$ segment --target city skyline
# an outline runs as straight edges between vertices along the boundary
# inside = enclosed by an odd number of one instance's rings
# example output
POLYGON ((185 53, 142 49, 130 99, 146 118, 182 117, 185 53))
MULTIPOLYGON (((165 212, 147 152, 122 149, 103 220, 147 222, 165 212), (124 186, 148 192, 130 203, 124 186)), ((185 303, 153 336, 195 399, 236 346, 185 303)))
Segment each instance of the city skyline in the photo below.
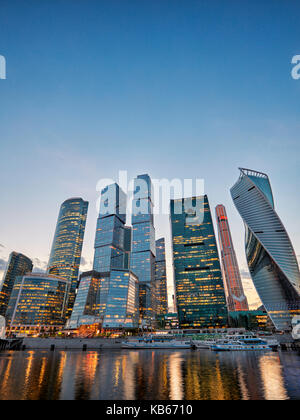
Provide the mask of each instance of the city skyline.
MULTIPOLYGON (((167 221, 169 215, 157 216, 156 218, 164 219, 166 223, 162 230, 166 238, 166 248, 167 270, 168 291, 169 307, 170 311, 173 307, 172 302, 172 297, 175 293, 174 285, 173 264, 174 264, 171 249, 171 227, 167 221)), ((256 291, 249 272, 248 267, 242 267, 241 272, 242 280, 246 295, 249 301, 249 305, 250 309, 255 309, 262 304, 256 291)), ((49 252, 47 261, 44 261, 43 265, 40 264, 41 261, 35 256, 30 256, 34 263, 33 273, 47 273, 48 260, 51 255, 49 252)), ((80 273, 89 271, 93 269, 93 260, 94 256, 92 252, 92 256, 89 263, 83 255, 80 267, 80 273)), ((0 284, 1 286, 4 279, 5 269, 0 271, 0 284)), ((214 229, 217 231, 218 227, 216 219, 213 218, 214 229)), ((85 243, 88 239, 84 238, 83 248, 88 248, 90 244, 85 243)), ((100 196, 98 192, 95 201, 95 207, 97 207, 96 203, 100 196)), ((0 245, 0 250, 3 254, 4 247, 0 245)), ((69 201, 75 199, 65 199, 64 203, 69 201)), ((218 242, 217 246, 220 254, 220 246, 218 242)), ((156 239, 160 238, 161 235, 156 235, 156 239)), ((298 264, 299 262, 299 257, 297 254, 298 264)), ((12 249, 12 252, 19 252, 12 249)), ((129 222, 128 226, 133 226, 129 222)), ((87 221, 90 219, 88 214, 87 221)), ((213 201, 218 202, 218 199, 213 201)), ((158 226, 161 227, 158 222, 158 226)), ((1 253, 0 254, 0 260, 1 258, 1 253)), ((97 218, 98 221, 99 214, 97 218)))
MULTIPOLYGON (((2 0, 1 5, 0 28, 0 54, 6 57, 6 80, 0 80, 1 152, 7 159, 2 160, 2 205, 0 209, 0 280, 11 251, 21 252, 34 260, 35 267, 44 270, 48 260, 59 206, 67 198, 79 195, 90 203, 81 271, 92 269, 94 235, 97 217, 96 204, 98 197, 96 186, 98 179, 107 177, 116 179, 119 169, 128 169, 131 177, 139 173, 148 173, 153 178, 203 178, 213 208, 221 201, 227 209, 234 243, 246 293, 252 308, 259 305, 249 274, 244 249, 244 233, 243 224, 231 201, 229 190, 236 178, 238 166, 248 167, 268 173, 272 180, 277 209, 290 236, 299 260, 300 245, 299 197, 296 193, 300 181, 299 166, 299 106, 300 82, 291 77, 291 60, 299 51, 300 30, 298 20, 300 6, 294 2, 271 4, 266 1, 246 1, 247 7, 236 2, 204 1, 190 0, 188 6, 179 0, 159 2, 121 1, 78 1, 74 7, 71 1, 46 3, 29 1, 25 5, 15 0, 2 0)), ((168 274, 170 272, 169 227, 167 218, 155 217, 157 237, 167 237, 168 274)))

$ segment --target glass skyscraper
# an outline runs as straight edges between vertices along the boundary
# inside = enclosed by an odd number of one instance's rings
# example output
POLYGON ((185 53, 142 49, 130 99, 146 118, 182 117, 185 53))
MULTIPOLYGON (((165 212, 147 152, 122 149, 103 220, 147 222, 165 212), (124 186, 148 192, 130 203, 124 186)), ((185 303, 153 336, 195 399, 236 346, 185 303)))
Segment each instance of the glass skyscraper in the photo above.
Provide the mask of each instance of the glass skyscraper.
POLYGON ((156 241, 156 249, 155 272, 155 284, 156 306, 156 316, 164 315, 168 313, 168 302, 167 283, 166 266, 165 243, 165 238, 161 238, 156 241))
POLYGON ((32 271, 33 267, 32 261, 29 258, 22 254, 14 252, 13 251, 10 255, 7 268, 4 275, 1 289, 0 294, 0 315, 5 317, 9 301, 17 276, 22 276, 27 273, 32 271))
MULTIPOLYGON (((117 184, 111 184, 102 190, 100 200, 100 209, 97 226, 95 241, 95 249, 93 270, 99 272, 108 272, 114 268, 124 268, 125 264, 125 234, 126 212, 126 195, 117 184)), ((131 246, 128 243, 128 237, 126 236, 127 246, 131 246)))
POLYGON ((138 328, 139 313, 138 296, 138 279, 129 269, 131 245, 131 227, 125 226, 126 220, 126 195, 117 184, 110 184, 101 191, 100 202, 100 208, 95 239, 95 249, 93 271, 82 274, 73 312, 69 324, 72 329, 84 325, 99 323, 104 328, 111 328, 115 329, 124 328, 138 328))
POLYGON ((13 289, 9 303, 7 313, 8 323, 11 329, 17 329, 18 328, 27 329, 54 326, 60 327, 64 325, 64 318, 67 302, 69 284, 68 280, 56 276, 36 274, 31 273, 24 276, 18 276, 13 289))
POLYGON ((66 279, 70 285, 70 289, 68 295, 68 302, 66 316, 69 319, 74 304, 78 279, 79 269, 86 223, 88 208, 88 203, 80 198, 72 198, 64 202, 60 209, 55 233, 48 266, 49 273, 66 279))
POLYGON ((188 199, 171 200, 171 218, 175 284, 176 295, 179 323, 181 328, 201 328, 226 327, 228 322, 228 314, 220 263, 211 212, 207 196, 201 196, 188 199), (195 206, 202 210, 200 215, 194 211, 195 206))
POLYGON ((80 277, 79 288, 76 297, 71 317, 67 325, 69 328, 74 329, 78 328, 81 325, 88 325, 102 322, 101 321, 100 316, 100 299, 101 281, 105 281, 106 276, 94 271, 84 272, 80 277))
POLYGON ((132 204, 132 252, 130 265, 132 272, 136 274, 139 280, 140 290, 140 317, 148 323, 155 318, 155 312, 153 308, 155 305, 155 255, 156 251, 155 240, 155 232, 153 216, 153 192, 152 183, 148 174, 140 175, 134 180, 134 192, 132 204))
POLYGON ((274 200, 269 178, 266 174, 248 169, 240 168, 240 177, 231 190, 233 201, 244 222, 246 230, 246 237, 245 241, 247 261, 253 282, 264 306, 277 330, 291 330, 293 316, 300 314, 300 276, 297 258, 288 234, 275 209, 274 200))
POLYGON ((218 228, 220 249, 221 249, 221 255, 224 279, 226 284, 228 311, 248 311, 249 309, 247 299, 244 293, 240 272, 233 243, 228 219, 225 207, 219 204, 216 208, 216 216, 218 228))

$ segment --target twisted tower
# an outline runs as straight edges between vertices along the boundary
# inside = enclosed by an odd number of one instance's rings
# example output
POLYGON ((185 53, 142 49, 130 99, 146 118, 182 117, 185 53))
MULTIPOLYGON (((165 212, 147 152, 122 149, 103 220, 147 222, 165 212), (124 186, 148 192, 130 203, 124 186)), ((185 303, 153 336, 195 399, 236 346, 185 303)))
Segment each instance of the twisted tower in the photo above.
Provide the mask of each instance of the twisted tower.
POLYGON ((240 168, 240 177, 231 190, 233 201, 244 222, 246 231, 245 241, 246 249, 246 255, 251 276, 257 291, 271 319, 278 330, 291 330, 292 317, 300 314, 300 274, 295 252, 287 232, 275 210, 273 195, 269 179, 266 174, 248 169, 240 168))

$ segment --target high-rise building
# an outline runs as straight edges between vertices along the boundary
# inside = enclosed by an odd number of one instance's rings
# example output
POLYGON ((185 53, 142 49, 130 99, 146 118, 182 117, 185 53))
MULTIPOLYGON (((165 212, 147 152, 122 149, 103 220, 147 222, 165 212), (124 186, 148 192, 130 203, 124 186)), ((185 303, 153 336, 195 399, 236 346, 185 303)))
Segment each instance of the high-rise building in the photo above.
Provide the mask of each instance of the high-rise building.
POLYGON ((138 328, 139 311, 138 298, 138 279, 129 269, 131 245, 131 227, 125 226, 126 220, 126 195, 117 184, 110 184, 101 191, 100 207, 95 240, 95 249, 93 271, 82 275, 71 319, 69 324, 71 328, 76 328, 81 325, 92 323, 99 323, 105 328, 138 328))
POLYGON ((107 329, 137 329, 139 324, 138 299, 139 290, 137 277, 128 269, 111 269, 110 272, 99 273, 94 271, 83 273, 81 276, 79 288, 76 298, 71 318, 68 324, 69 328, 74 329, 86 325, 97 325, 107 329))
POLYGON ((29 258, 22 254, 14 252, 13 251, 10 255, 6 271, 5 272, 1 289, 0 294, 0 315, 5 317, 9 301, 14 285, 17 276, 22 276, 29 272, 31 272, 33 268, 32 262, 29 258))
POLYGON ((167 284, 166 265, 165 238, 161 238, 156 241, 156 249, 155 272, 155 284, 156 306, 156 316, 164 315, 168 313, 168 299, 167 284))
POLYGON ((228 314, 220 263, 211 212, 207 196, 201 196, 188 199, 171 200, 171 219, 173 252, 176 298, 179 323, 181 328, 193 328, 226 327, 228 322, 228 314), (195 209, 199 209, 199 214, 195 209))
POLYGON ((97 226, 95 241, 95 249, 93 270, 99 272, 110 272, 111 269, 116 268, 124 268, 125 264, 125 234, 126 212, 126 195, 117 184, 111 184, 103 189, 101 192, 100 203, 100 209, 97 226))
POLYGON ((72 314, 69 321, 67 325, 68 328, 75 329, 82 325, 90 325, 102 322, 101 321, 100 316, 100 300, 101 280, 103 281, 106 277, 97 272, 93 271, 89 271, 82 274, 81 273, 78 291, 73 308, 72 314))
POLYGON ((33 333, 41 330, 41 328, 58 327, 62 328, 65 320, 64 316, 66 311, 69 286, 69 281, 60 277, 51 275, 35 274, 31 273, 24 276, 17 276, 9 303, 7 312, 7 316, 10 332, 15 331, 33 333))
POLYGON ((291 330, 292 316, 300 314, 300 276, 297 258, 288 234, 275 209, 273 194, 268 175, 248 169, 240 168, 240 177, 231 190, 233 201, 244 222, 246 230, 246 255, 253 282, 263 304, 276 328, 280 330, 291 330))
POLYGON ((106 306, 103 318, 103 327, 107 329, 109 328, 116 329, 137 329, 139 325, 139 304, 138 300, 139 296, 139 288, 138 279, 130 270, 124 269, 114 269, 110 271, 109 287, 106 302, 106 306))
POLYGON ((249 309, 247 299, 244 293, 240 272, 233 243, 228 219, 225 207, 219 204, 216 208, 216 216, 218 228, 219 240, 220 247, 224 280, 225 280, 226 284, 225 290, 227 291, 227 302, 229 311, 248 311, 249 309))
POLYGON ((155 302, 155 255, 156 251, 155 240, 155 232, 153 214, 153 192, 152 183, 148 174, 140 175, 134 180, 134 192, 132 204, 132 249, 130 266, 133 273, 137 275, 139 279, 140 291, 140 317, 146 323, 150 324, 155 317, 155 313, 153 309, 155 302))
POLYGON ((70 289, 68 295, 68 302, 66 316, 68 319, 71 314, 75 299, 82 249, 88 209, 88 203, 80 198, 72 198, 64 202, 60 209, 48 266, 48 273, 64 278, 69 284, 70 289))

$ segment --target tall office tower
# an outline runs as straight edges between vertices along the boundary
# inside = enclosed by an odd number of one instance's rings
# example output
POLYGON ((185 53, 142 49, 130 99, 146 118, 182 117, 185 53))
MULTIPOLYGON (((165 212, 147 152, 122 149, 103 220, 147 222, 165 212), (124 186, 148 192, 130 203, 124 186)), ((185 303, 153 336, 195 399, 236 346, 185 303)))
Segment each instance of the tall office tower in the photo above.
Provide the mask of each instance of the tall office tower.
POLYGON ((69 286, 69 281, 60 277, 51 275, 35 274, 31 273, 24 276, 18 276, 15 283, 8 306, 7 315, 10 328, 10 332, 17 332, 21 333, 25 331, 37 332, 44 328, 64 327, 65 318, 64 318, 67 302, 69 286))
POLYGON ((159 315, 164 315, 168 313, 168 303, 167 282, 166 267, 165 244, 165 240, 166 239, 162 238, 156 241, 156 249, 155 272, 155 279, 156 301, 156 313, 159 317, 159 315))
POLYGON ((48 273, 64 278, 69 282, 70 289, 68 295, 68 303, 66 313, 66 318, 70 318, 75 299, 83 243, 88 209, 88 202, 84 201, 80 198, 73 198, 64 202, 60 209, 54 238, 48 265, 48 273))
POLYGON ((247 299, 244 293, 240 272, 233 243, 228 219, 225 207, 219 204, 216 208, 216 215, 219 237, 219 241, 221 252, 222 266, 226 284, 228 311, 248 311, 249 309, 247 299))
MULTIPOLYGON (((93 269, 94 271, 93 277, 99 279, 99 292, 96 298, 96 305, 93 314, 99 321, 104 328, 137 328, 139 315, 138 306, 138 279, 128 268, 130 259, 131 241, 131 227, 125 226, 126 220, 126 195, 117 184, 112 184, 101 190, 100 204, 100 208, 95 241, 95 252, 93 269)), ((87 296, 86 291, 87 287, 91 288, 91 279, 89 275, 79 287, 78 293, 75 304, 74 311, 79 308, 81 312, 85 304, 87 296)), ((76 317, 76 312, 72 318, 72 322, 76 317)), ((82 323, 83 317, 79 324, 82 323)))
POLYGON ((109 272, 114 268, 124 268, 125 262, 125 233, 126 211, 126 195, 117 184, 112 184, 102 189, 100 200, 100 209, 97 226, 95 241, 95 249, 93 270, 99 272, 109 272))
POLYGON ((0 293, 0 315, 5 317, 6 312, 11 294, 14 286, 15 281, 17 276, 23 276, 28 272, 32 272, 33 266, 32 261, 27 257, 20 253, 12 252, 10 255, 7 268, 5 273, 3 279, 2 287, 0 293))
POLYGON ((80 279, 79 286, 74 305, 72 313, 70 319, 68 323, 68 328, 75 329, 82 325, 90 325, 102 322, 100 321, 100 292, 101 280, 102 276, 99 272, 91 271, 81 274, 80 279))
POLYGON ((142 322, 150 324, 155 317, 155 311, 152 309, 155 304, 155 255, 156 251, 155 242, 155 232, 153 216, 153 194, 152 183, 149 175, 139 175, 134 181, 134 192, 132 204, 132 249, 130 265, 132 272, 136 274, 139 280, 140 294, 139 300, 140 302, 140 315, 142 322))
POLYGON ((240 168, 240 176, 236 184, 232 187, 231 192, 234 203, 244 222, 246 230, 246 255, 251 276, 259 296, 273 323, 278 330, 290 330, 292 326, 292 316, 300 314, 300 274, 296 256, 290 239, 275 209, 273 194, 269 179, 266 174, 248 169, 240 168))
POLYGON ((201 196, 188 199, 171 200, 171 220, 176 298, 180 328, 193 328, 226 327, 228 322, 228 312, 226 306, 226 301, 219 257, 210 208, 207 196, 201 196))

